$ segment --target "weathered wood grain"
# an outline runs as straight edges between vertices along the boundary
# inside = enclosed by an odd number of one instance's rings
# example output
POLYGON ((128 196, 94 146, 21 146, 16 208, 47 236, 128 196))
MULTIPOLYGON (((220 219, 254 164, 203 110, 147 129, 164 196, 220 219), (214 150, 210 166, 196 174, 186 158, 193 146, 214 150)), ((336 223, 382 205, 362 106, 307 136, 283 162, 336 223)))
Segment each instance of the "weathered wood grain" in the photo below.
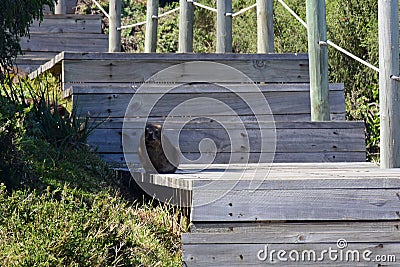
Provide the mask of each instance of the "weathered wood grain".
MULTIPOLYGON (((167 92, 174 93, 219 93, 223 92, 227 93, 238 92, 254 92, 259 91, 263 93, 274 92, 310 92, 310 87, 309 83, 281 83, 247 84, 223 83, 190 83, 184 84, 174 83, 173 85, 158 83, 118 83, 94 83, 84 83, 80 84, 68 83, 64 84, 69 93, 64 96, 69 96, 83 94, 111 94, 115 93, 124 94, 140 93, 145 94, 158 94, 167 92)), ((340 91, 344 93, 344 83, 330 83, 329 88, 330 92, 336 91, 340 91)))
MULTIPOLYGON (((375 256, 380 255, 393 255, 392 261, 400 257, 399 250, 399 244, 396 242, 385 244, 375 241, 376 242, 355 243, 351 243, 346 251, 359 250, 360 259, 362 259, 362 253, 367 250, 371 251, 370 257, 370 261, 356 260, 352 261, 351 251, 348 257, 351 261, 346 261, 346 253, 341 262, 339 257, 340 253, 335 254, 338 258, 335 260, 330 260, 328 254, 325 254, 324 260, 318 261, 317 259, 321 257, 321 251, 330 247, 334 250, 338 248, 334 242, 327 244, 320 243, 308 244, 273 244, 269 245, 266 241, 265 244, 231 244, 227 245, 221 244, 213 244, 183 245, 183 259, 185 266, 262 266, 274 264, 278 266, 283 266, 283 261, 279 261, 277 257, 278 251, 283 250, 287 252, 285 256, 288 258, 289 252, 293 250, 299 251, 301 260, 302 251, 316 250, 316 260, 308 260, 308 254, 304 255, 306 260, 294 261, 285 261, 284 266, 334 266, 338 267, 351 266, 383 266, 397 266, 396 261, 392 262, 385 262, 375 261, 375 256), (257 257, 257 253, 261 250, 265 250, 265 245, 268 245, 269 250, 275 250, 274 261, 270 262, 269 258, 264 261, 260 261, 257 257)), ((376 235, 377 240, 381 240, 380 235, 376 235)))
MULTIPOLYGON (((337 152, 329 151, 327 152, 318 152, 314 153, 310 152, 296 153, 274 153, 273 155, 268 153, 248 153, 232 155, 231 153, 218 153, 214 159, 214 154, 203 155, 206 157, 208 156, 214 160, 213 163, 217 164, 221 164, 229 162, 231 158, 231 156, 235 158, 235 163, 239 163, 258 162, 260 158, 270 158, 273 156, 275 162, 281 162, 288 163, 292 162, 299 163, 303 163, 312 162, 316 163, 327 162, 366 162, 366 156, 365 152, 337 152)), ((122 153, 100 153, 99 155, 105 160, 111 163, 124 166, 127 164, 122 153)), ((190 154, 184 154, 185 158, 182 158, 182 164, 189 164, 194 160, 201 156, 197 153, 192 153, 190 154)), ((132 154, 131 157, 132 161, 128 163, 139 164, 139 159, 137 154, 132 154)))
POLYGON ((29 38, 25 37, 21 38, 21 42, 20 42, 22 50, 29 51, 46 51, 50 52, 69 51, 74 51, 99 52, 106 51, 107 47, 108 39, 106 35, 99 34, 65 33, 55 33, 50 35, 46 33, 32 33, 29 38))
MULTIPOLYGON (((310 114, 310 105, 309 92, 305 91, 289 92, 282 92, 272 91, 261 94, 260 92, 239 93, 239 94, 225 92, 217 93, 207 92, 203 93, 188 93, 146 94, 122 94, 118 93, 102 94, 87 94, 73 95, 73 103, 83 113, 89 112, 100 117, 122 117, 126 116, 147 117, 151 109, 151 116, 167 116, 173 109, 179 105, 192 114, 198 116, 215 116, 232 114, 226 106, 227 105, 234 110, 238 116, 254 115, 254 111, 258 115, 269 114, 280 115, 303 114, 310 114), (204 98, 208 98, 210 103, 219 102, 217 105, 213 104, 206 108, 200 104, 208 100, 204 98), (129 110, 127 108, 134 95, 134 98, 129 110)), ((344 97, 343 92, 339 91, 331 91, 330 95, 332 114, 345 114, 344 97)))
POLYGON ((92 33, 96 33, 101 34, 101 16, 97 15, 74 15, 49 15, 45 16, 42 22, 35 21, 31 24, 30 29, 30 33, 92 33))
MULTIPOLYGON (((326 230, 310 230, 307 232, 300 228, 290 231, 289 232, 288 227, 281 227, 285 230, 277 230, 274 232, 269 232, 253 231, 250 229, 244 232, 228 233, 196 233, 184 234, 182 237, 182 241, 185 245, 190 244, 265 244, 287 244, 300 243, 298 244, 319 243, 321 244, 326 243, 335 244, 339 238, 344 238, 349 242, 354 243, 358 242, 367 243, 372 243, 377 241, 377 237, 381 242, 390 243, 388 242, 398 243, 400 236, 400 231, 381 231, 375 232, 370 229, 366 229, 363 231, 345 232, 339 229, 335 232, 326 230)), ((325 228, 329 227, 329 223, 325 223, 325 228)))
MULTIPOLYGON (((239 152, 244 154, 251 152, 268 152, 273 153, 275 145, 266 145, 275 141, 275 129, 264 129, 260 130, 252 129, 248 129, 244 131, 233 129, 184 129, 180 131, 176 130, 165 130, 165 134, 183 153, 198 153, 200 141, 207 138, 213 140, 217 153, 224 152, 239 152), (179 144, 175 142, 179 140, 179 144), (260 146, 264 143, 264 147, 260 146)), ((276 131, 276 153, 300 153, 338 151, 361 152, 365 151, 364 135, 364 131, 362 127, 351 129, 342 129, 338 128, 324 129, 309 129, 299 128, 291 129, 279 128, 279 125, 276 131)), ((88 140, 89 144, 98 146, 98 152, 122 152, 122 130, 108 129, 95 129, 88 140)), ((126 130, 126 140, 132 140, 141 136, 143 129, 126 130)), ((136 148, 125 148, 125 152, 137 152, 136 148)), ((206 150, 202 151, 212 153, 214 150, 206 150)))
POLYGON ((106 60, 87 60, 83 57, 80 61, 64 59, 64 74, 63 82, 144 82, 155 74, 164 69, 163 76, 157 78, 158 81, 169 82, 194 82, 198 81, 221 82, 246 82, 250 81, 259 82, 308 82, 308 61, 294 55, 291 60, 276 58, 272 58, 261 57, 257 60, 252 58, 239 60, 230 60, 229 57, 224 58, 201 55, 184 58, 184 54, 178 54, 173 58, 164 56, 165 59, 159 58, 156 61, 150 58, 146 60, 144 56, 138 56, 134 58, 128 56, 124 59, 106 60), (187 65, 178 65, 191 60, 198 60, 207 61, 210 63, 193 63, 194 70, 187 74, 187 65), (217 64, 212 64, 213 61, 233 67, 248 76, 248 78, 240 77, 236 71, 231 71, 225 66, 217 64), (91 69, 91 76, 83 75, 82 71, 91 69), (165 70, 175 65, 174 69, 165 70))
MULTIPOLYGON (((62 52, 51 61, 42 66, 40 69, 32 73, 29 77, 33 78, 53 68, 53 66, 58 65, 64 60, 96 60, 101 62, 110 60, 113 61, 161 61, 174 62, 168 65, 156 68, 155 71, 145 76, 146 79, 141 78, 139 82, 142 82, 159 70, 172 65, 190 61, 201 61, 226 63, 230 66, 229 62, 233 63, 236 61, 242 62, 240 65, 247 61, 255 64, 258 69, 268 69, 269 61, 277 62, 282 61, 290 62, 293 66, 291 67, 300 70, 295 73, 291 72, 286 73, 286 77, 289 77, 287 81, 285 78, 282 82, 287 82, 295 80, 298 82, 308 82, 308 58, 306 54, 201 54, 181 53, 177 54, 167 53, 143 53, 139 54, 135 53, 111 53, 81 52, 62 52)), ((103 79, 98 80, 96 76, 96 79, 90 79, 94 82, 104 82, 103 79)), ((113 80, 110 82, 124 82, 124 80, 113 80)), ((78 82, 90 82, 85 79, 78 82)), ((73 78, 72 82, 76 82, 78 80, 72 77, 73 78)), ((133 80, 128 79, 127 83, 133 82, 133 80)), ((219 79, 217 79, 216 82, 224 82, 219 79)), ((280 78, 284 75, 281 73, 280 78)), ((60 76, 60 72, 56 74, 60 76)), ((251 79, 256 77, 250 77, 251 79)))
POLYGON ((391 189, 396 190, 400 189, 399 170, 384 171, 380 170, 377 166, 367 162, 347 163, 314 163, 276 163, 246 164, 215 164, 211 165, 199 164, 181 164, 176 174, 172 175, 156 175, 144 173, 140 166, 131 166, 135 180, 145 183, 149 183, 168 187, 172 186, 181 189, 194 191, 203 190, 222 191, 226 192, 232 190, 281 190, 319 190, 328 188, 331 189, 386 190, 391 189))
POLYGON ((207 190, 195 190, 193 193, 193 200, 192 221, 228 222, 241 221, 275 221, 273 220, 304 221, 339 220, 398 220, 400 211, 399 190, 377 190, 359 189, 355 188, 351 189, 329 189, 315 190, 306 188, 295 190, 233 190, 229 191, 207 190))
MULTIPOLYGON (((227 233, 240 234, 249 232, 252 233, 264 233, 268 234, 271 233, 284 232, 288 234, 292 233, 295 236, 299 236, 304 233, 310 234, 323 232, 328 234, 333 233, 337 233, 339 232, 345 235, 349 233, 351 235, 358 232, 383 233, 388 233, 390 232, 396 235, 399 231, 400 225, 400 221, 384 221, 362 222, 351 222, 346 221, 342 222, 276 222, 272 223, 270 222, 248 223, 197 223, 192 225, 190 229, 190 233, 227 233)), ((184 237, 188 239, 187 243, 190 243, 191 236, 189 234, 184 237)), ((296 164, 301 168, 301 165, 296 164)), ((342 164, 335 164, 340 166, 342 164)), ((319 165, 314 165, 315 167, 319 165)), ((303 242, 307 240, 306 238, 303 242)))
POLYGON ((162 61, 173 61, 177 62, 196 61, 200 60, 201 61, 257 61, 288 61, 293 63, 305 61, 308 62, 308 57, 308 55, 303 53, 263 54, 246 54, 242 53, 238 54, 233 53, 229 54, 207 53, 201 54, 187 53, 189 54, 181 53, 119 53, 115 54, 105 53, 83 53, 66 51, 61 58, 63 60, 134 60, 153 61, 157 60, 162 61))

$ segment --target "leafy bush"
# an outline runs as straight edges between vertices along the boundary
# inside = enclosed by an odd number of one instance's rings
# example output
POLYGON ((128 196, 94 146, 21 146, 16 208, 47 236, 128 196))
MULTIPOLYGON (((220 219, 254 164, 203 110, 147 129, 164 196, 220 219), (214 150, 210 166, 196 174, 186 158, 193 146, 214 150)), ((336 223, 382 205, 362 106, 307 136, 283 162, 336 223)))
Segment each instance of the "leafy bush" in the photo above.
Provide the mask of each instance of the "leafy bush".
POLYGON ((86 145, 87 136, 102 122, 89 121, 89 116, 81 117, 77 115, 76 106, 68 111, 67 103, 61 103, 58 89, 56 85, 54 77, 50 76, 41 77, 31 81, 25 78, 19 78, 17 83, 10 81, 6 82, 1 86, 2 90, 7 96, 17 109, 28 135, 43 138, 51 144, 59 148, 67 147, 78 149, 86 145))
POLYGON ((43 193, 24 191, 18 191, 7 197, 5 186, 0 185, 0 251, 0 263, 4 266, 127 266, 181 266, 179 238, 180 228, 174 228, 179 217, 179 213, 171 213, 169 209, 160 206, 154 209, 149 206, 133 206, 120 198, 105 191, 93 194, 90 199, 77 197, 76 191, 67 187, 55 190, 48 190, 43 193))

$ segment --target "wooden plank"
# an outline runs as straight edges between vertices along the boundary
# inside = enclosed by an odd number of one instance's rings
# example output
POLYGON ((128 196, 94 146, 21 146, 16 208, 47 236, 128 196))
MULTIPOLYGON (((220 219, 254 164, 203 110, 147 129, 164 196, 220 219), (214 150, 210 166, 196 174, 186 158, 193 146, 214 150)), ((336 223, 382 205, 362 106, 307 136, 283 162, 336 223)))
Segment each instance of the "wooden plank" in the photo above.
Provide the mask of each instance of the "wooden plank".
MULTIPOLYGON (((74 106, 78 107, 81 112, 86 114, 88 112, 100 117, 123 117, 130 114, 136 117, 148 116, 148 111, 151 111, 151 116, 167 116, 173 109, 183 103, 183 112, 187 111, 196 116, 211 116, 229 115, 233 113, 227 106, 234 110, 238 116, 261 115, 267 114, 272 115, 310 114, 310 107, 309 92, 305 91, 289 92, 266 92, 262 94, 259 92, 246 92, 238 94, 225 92, 217 93, 207 92, 207 89, 205 93, 189 93, 145 94, 121 94, 117 93, 103 94, 94 94, 74 95, 73 100, 74 106), (207 101, 220 104, 208 105, 207 109, 201 104, 207 101), (135 103, 140 103, 140 105, 131 104, 129 110, 127 110, 129 104, 133 96, 135 103)), ((339 91, 331 91, 330 96, 332 107, 332 114, 344 114, 344 99, 343 92, 339 91)))
POLYGON ((97 15, 53 15, 49 16, 46 16, 42 22, 35 21, 31 24, 30 29, 30 33, 92 33, 96 33, 100 34, 102 32, 101 25, 101 16, 97 15))
POLYGON ((89 53, 69 52, 65 52, 62 57, 63 60, 122 60, 161 61, 174 61, 178 63, 189 61, 231 61, 290 61, 293 63, 304 60, 306 64, 305 68, 308 70, 308 55, 303 53, 294 53, 272 54, 237 54, 233 53, 229 54, 223 54, 207 53, 201 54, 187 53, 189 54, 181 53, 123 53, 119 54, 101 53, 89 53))
POLYGON ((272 221, 276 220, 281 221, 304 221, 339 220, 399 220, 400 216, 399 195, 399 189, 395 190, 386 189, 382 190, 359 189, 355 188, 351 189, 323 189, 317 190, 313 189, 291 190, 233 190, 229 191, 223 190, 193 190, 193 200, 192 221, 228 222, 241 221, 272 221))
MULTIPOLYGON (((175 146, 179 147, 180 152, 198 155, 200 141, 209 138, 214 142, 215 146, 209 147, 205 146, 202 152, 207 153, 217 152, 234 153, 238 153, 263 152, 274 153, 275 145, 265 145, 274 141, 275 135, 275 129, 269 129, 260 130, 252 129, 248 129, 244 131, 233 129, 187 129, 183 128, 182 130, 177 129, 173 130, 165 129, 164 133, 175 146)), ((363 128, 353 129, 342 129, 338 128, 324 129, 284 129, 276 128, 276 152, 279 153, 299 153, 304 154, 314 152, 326 152, 330 151, 335 152, 361 152, 365 151, 365 138, 363 128)), ((98 152, 107 152, 122 153, 122 138, 123 131, 114 129, 94 129, 87 142, 98 147, 98 152)), ((136 139, 143 133, 143 129, 136 129, 125 130, 127 143, 130 139, 134 145, 136 139)), ((138 148, 125 148, 125 152, 136 153, 138 148)))
MULTIPOLYGON (((240 164, 214 164, 210 165, 196 164, 181 164, 176 174, 163 175, 149 174, 144 173, 140 166, 130 166, 134 167, 132 175, 135 179, 145 183, 149 183, 169 187, 172 185, 182 189, 194 191, 203 190, 225 192, 233 190, 237 191, 242 190, 286 190, 286 191, 303 189, 312 190, 336 189, 340 190, 344 189, 361 190, 367 189, 380 190, 392 189, 397 190, 400 188, 399 171, 382 171, 373 165, 366 168, 359 163, 352 163, 352 167, 345 167, 345 163, 314 163, 310 169, 311 163, 295 163, 286 164, 282 163, 240 164), (293 166, 285 169, 285 165, 293 166)), ((206 227, 215 227, 215 225, 206 227)))
POLYGON ((62 72, 62 62, 61 64, 62 59, 64 56, 64 52, 60 52, 53 58, 47 62, 43 64, 37 69, 31 73, 29 74, 29 78, 32 79, 33 79, 40 76, 41 74, 46 72, 50 72, 57 76, 60 76, 62 72))
MULTIPOLYGON (((210 93, 223 92, 227 93, 238 92, 254 92, 259 91, 264 93, 271 92, 309 92, 310 90, 309 83, 279 83, 257 84, 246 84, 224 83, 198 83, 178 84, 174 84, 174 86, 158 83, 84 83, 80 84, 68 83, 64 83, 65 87, 69 89, 70 97, 73 94, 112 94, 116 93, 123 94, 141 93, 142 94, 158 94, 167 92, 172 93, 210 93)), ((335 91, 340 91, 344 93, 344 83, 330 83, 329 88, 330 92, 335 91)), ((27 55, 31 55, 28 52, 27 55)))
POLYGON ((59 52, 32 52, 26 51, 28 52, 23 52, 23 55, 19 55, 16 60, 17 63, 25 63, 33 61, 40 61, 44 63, 55 57, 58 53, 59 52))
POLYGON ((341 253, 338 253, 338 248, 335 242, 327 244, 316 243, 312 244, 274 244, 270 245, 266 244, 231 244, 227 245, 221 244, 197 244, 183 245, 183 261, 185 266, 262 266, 270 264, 275 264, 279 266, 283 266, 283 261, 279 261, 277 255, 280 250, 286 251, 285 255, 280 256, 288 259, 288 261, 284 261, 284 266, 335 266, 339 267, 350 266, 397 266, 396 259, 400 258, 400 245, 396 242, 385 244, 375 241, 376 242, 356 243, 351 243, 343 252, 349 254, 344 254, 343 258, 340 258, 341 253), (259 260, 257 256, 258 252, 266 249, 266 245, 270 253, 273 249, 275 253, 272 262, 269 257, 263 261, 262 253, 259 260), (298 251, 300 255, 298 261, 289 260, 288 254, 292 251, 298 251), (390 255, 391 261, 382 262, 375 257, 379 255, 390 255), (353 260, 352 255, 354 250, 359 251, 360 261, 353 260), (328 252, 321 256, 322 250, 330 250, 336 250, 329 259, 328 252), (308 251, 316 251, 315 260, 312 253, 311 260, 308 260, 308 251), (365 251, 371 251, 371 253, 363 260, 362 256, 365 251), (305 252, 304 260, 302 260, 302 253, 305 252))
POLYGON ((21 38, 21 43, 22 50, 27 51, 45 51, 52 52, 67 51, 96 52, 107 51, 107 36, 102 34, 63 33, 55 33, 50 35, 46 33, 32 33, 29 38, 21 38))
POLYGON ((83 56, 82 60, 64 60, 64 73, 63 82, 133 82, 143 82, 147 80, 159 71, 164 70, 162 75, 157 76, 156 80, 160 82, 242 82, 267 82, 271 83, 278 82, 308 82, 308 65, 307 60, 297 56, 268 57, 264 56, 254 60, 250 56, 248 61, 244 57, 237 57, 239 60, 231 60, 236 57, 228 56, 225 59, 217 56, 210 56, 198 55, 197 57, 191 56, 185 56, 191 54, 176 54, 175 58, 165 56, 154 59, 148 56, 149 60, 145 60, 143 56, 137 56, 137 58, 133 58, 129 56, 121 60, 117 59, 113 60, 85 60, 83 56), (83 70, 91 69, 91 76, 83 75, 83 70), (190 60, 208 61, 207 62, 197 63, 186 63, 190 60), (225 64, 232 67, 248 76, 239 75, 236 70, 228 68, 225 64), (166 69, 175 65, 175 68, 166 69), (225 65, 215 64, 220 63, 225 65))
MULTIPOLYGON (((345 232, 338 230, 335 232, 323 230, 311 230, 307 232, 300 228, 296 230, 288 231, 286 226, 285 230, 278 230, 275 232, 264 232, 248 230, 246 232, 232 233, 193 233, 183 234, 182 239, 183 244, 187 245, 191 244, 261 244, 265 243, 272 244, 285 244, 302 243, 306 244, 311 243, 328 243, 335 244, 339 238, 343 238, 352 243, 361 242, 368 242, 370 243, 378 241, 387 243, 389 242, 398 243, 400 238, 400 231, 383 231, 373 232, 370 228, 363 231, 345 232)), ((330 226, 328 222, 325 226, 326 227, 330 226)))
MULTIPOLYGON (((235 234, 240 233, 275 233, 279 232, 292 233, 292 237, 299 236, 304 233, 310 234, 318 232, 333 233, 340 232, 345 235, 348 233, 352 234, 357 232, 384 233, 392 232, 393 234, 397 234, 400 227, 399 221, 384 221, 362 222, 348 222, 302 222, 298 223, 288 222, 277 222, 271 223, 267 222, 251 223, 200 223, 193 224, 189 231, 192 233, 231 233, 235 234)), ((186 244, 192 243, 190 233, 184 238, 187 238, 186 244)), ((308 240, 306 237, 305 239, 298 240, 304 242, 308 240)))
MULTIPOLYGON (((174 117, 173 119, 169 118, 167 123, 165 118, 160 118, 156 117, 150 118, 136 118, 132 117, 122 118, 105 118, 103 123, 99 125, 98 129, 114 129, 121 130, 124 122, 126 129, 132 129, 137 130, 143 128, 145 123, 154 123, 163 125, 164 129, 173 130, 179 128, 184 124, 186 129, 198 130, 201 129, 209 131, 221 128, 221 122, 224 122, 224 129, 238 129, 238 120, 234 119, 230 116, 218 116, 220 117, 206 118, 190 118, 190 122, 186 117, 174 117)), ((291 121, 287 122, 278 121, 276 122, 272 121, 269 115, 259 117, 263 120, 255 121, 253 116, 242 120, 240 124, 247 129, 292 129, 341 129, 364 129, 364 122, 360 121, 356 121, 320 122, 315 122, 307 121, 295 122, 291 121)), ((100 119, 92 119, 93 123, 99 122, 100 119)))
MULTIPOLYGON (((274 153, 273 156, 274 162, 285 163, 303 163, 312 162, 316 163, 329 162, 366 162, 366 153, 358 151, 356 152, 340 152, 327 151, 329 152, 301 153, 274 153)), ((252 163, 259 162, 259 158, 271 158, 273 155, 266 153, 248 153, 242 154, 242 158, 238 155, 231 155, 231 153, 218 153, 213 162, 215 164, 222 164, 230 162, 231 156, 232 156, 236 159, 234 163, 252 163)), ((126 165, 125 159, 123 153, 100 153, 99 155, 105 160, 111 163, 119 165, 126 165)), ((183 158, 181 161, 182 164, 186 164, 193 163, 187 159, 196 160, 201 156, 197 153, 183 154, 188 159, 183 158)), ((131 156, 133 161, 128 164, 139 164, 139 159, 136 153, 131 156)), ((213 153, 208 157, 214 158, 213 153)))

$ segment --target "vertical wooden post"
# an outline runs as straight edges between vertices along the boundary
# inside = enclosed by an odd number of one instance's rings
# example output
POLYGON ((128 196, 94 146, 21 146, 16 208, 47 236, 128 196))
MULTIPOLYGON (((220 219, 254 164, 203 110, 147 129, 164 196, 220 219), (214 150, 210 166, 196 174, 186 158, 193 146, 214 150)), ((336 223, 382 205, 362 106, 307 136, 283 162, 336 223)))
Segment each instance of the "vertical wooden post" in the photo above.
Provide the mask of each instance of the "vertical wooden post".
POLYGON ((193 28, 194 14, 194 10, 193 1, 184 0, 180 0, 180 10, 179 33, 179 43, 178 52, 183 53, 193 52, 193 28))
POLYGON ((159 0, 147 0, 146 24, 145 45, 145 53, 151 53, 156 52, 157 42, 158 17, 158 12, 159 0))
POLYGON ((330 120, 329 90, 328 87, 328 52, 326 43, 320 43, 320 41, 324 42, 327 40, 326 21, 326 13, 325 0, 306 0, 308 33, 308 45, 309 61, 310 83, 311 113, 311 117, 312 121, 326 121, 330 120))
POLYGON ((274 36, 273 13, 273 0, 257 0, 257 34, 258 38, 257 43, 257 53, 274 53, 274 36))
POLYGON ((121 26, 121 0, 110 0, 109 5, 109 17, 110 15, 109 22, 109 51, 110 53, 115 52, 121 52, 121 31, 117 29, 121 26))
POLYGON ((400 168, 400 124, 399 81, 394 79, 399 76, 399 28, 398 23, 399 19, 398 8, 398 0, 378 0, 378 17, 379 39, 379 82, 380 130, 380 152, 381 168, 400 168))
POLYGON ((232 53, 232 0, 217 0, 217 28, 216 32, 217 36, 217 42, 216 53, 232 53))
POLYGON ((55 6, 55 12, 53 13, 58 14, 66 14, 67 7, 66 6, 66 0, 58 0, 55 6))

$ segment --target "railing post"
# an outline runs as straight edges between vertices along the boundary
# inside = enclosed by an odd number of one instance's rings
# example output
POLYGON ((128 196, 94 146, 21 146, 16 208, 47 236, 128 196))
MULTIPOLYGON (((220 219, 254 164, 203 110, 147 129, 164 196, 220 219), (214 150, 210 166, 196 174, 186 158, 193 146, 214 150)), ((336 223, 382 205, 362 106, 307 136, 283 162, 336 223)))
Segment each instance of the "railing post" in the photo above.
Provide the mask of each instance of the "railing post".
POLYGON ((399 82, 397 77, 399 76, 399 28, 398 23, 399 19, 398 8, 398 0, 378 0, 379 56, 379 96, 380 118, 380 154, 381 168, 400 168, 400 123, 399 82))
POLYGON ((274 36, 273 13, 273 0, 257 0, 257 35, 258 39, 257 42, 257 53, 274 53, 274 36))
POLYGON ((53 13, 58 14, 66 14, 67 7, 66 6, 66 0, 58 0, 55 6, 55 12, 53 13))
POLYGON ((232 53, 232 0, 217 0, 217 42, 216 53, 232 53))
POLYGON ((157 43, 157 39, 158 17, 158 12, 159 0, 147 0, 146 24, 145 45, 145 53, 149 53, 156 52, 157 43))
POLYGON ((194 10, 193 1, 191 0, 180 0, 180 10, 179 33, 179 43, 178 52, 180 53, 184 53, 193 52, 193 30, 194 10))
POLYGON ((327 39, 326 20, 326 13, 325 0, 306 0, 308 33, 308 44, 309 62, 310 84, 311 114, 312 121, 326 121, 330 120, 329 90, 328 85, 328 52, 326 43, 327 39))
POLYGON ((121 52, 121 31, 117 29, 121 26, 121 0, 110 0, 109 7, 109 17, 110 15, 109 22, 109 51, 110 53, 115 52, 121 52))

